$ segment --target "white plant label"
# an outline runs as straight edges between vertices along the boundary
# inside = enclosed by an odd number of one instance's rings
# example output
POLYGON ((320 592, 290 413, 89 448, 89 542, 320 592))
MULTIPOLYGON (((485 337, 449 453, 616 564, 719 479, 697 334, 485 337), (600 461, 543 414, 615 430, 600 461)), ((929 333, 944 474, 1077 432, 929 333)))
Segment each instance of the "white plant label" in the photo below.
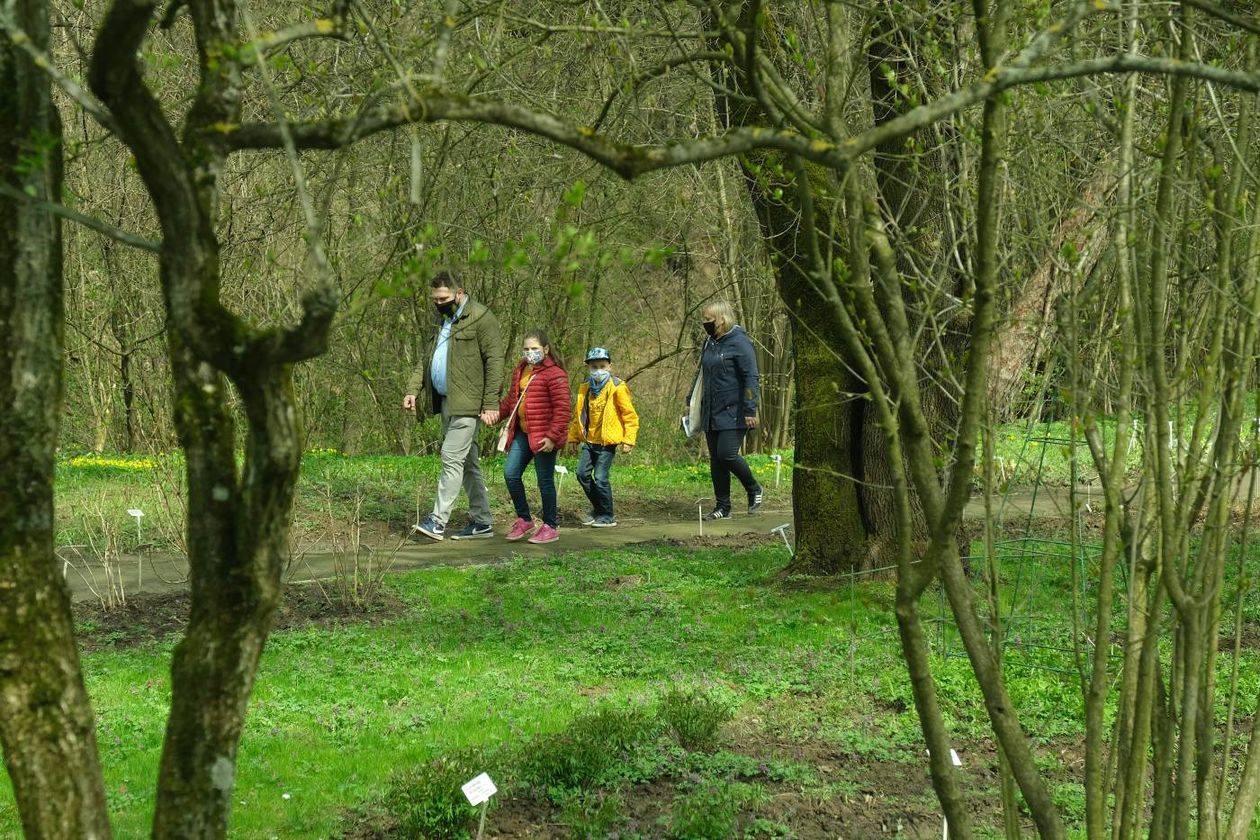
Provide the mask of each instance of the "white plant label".
POLYGON ((138 519, 145 515, 143 511, 137 508, 128 509, 127 514, 138 519))
MULTIPOLYGON (((961 760, 958 754, 954 748, 950 748, 950 758, 953 766, 958 767, 962 766, 961 760)), ((930 750, 925 750, 926 753, 930 756, 930 750)))
POLYGON ((488 773, 482 773, 463 785, 461 789, 471 805, 476 806, 488 801, 498 790, 488 773))

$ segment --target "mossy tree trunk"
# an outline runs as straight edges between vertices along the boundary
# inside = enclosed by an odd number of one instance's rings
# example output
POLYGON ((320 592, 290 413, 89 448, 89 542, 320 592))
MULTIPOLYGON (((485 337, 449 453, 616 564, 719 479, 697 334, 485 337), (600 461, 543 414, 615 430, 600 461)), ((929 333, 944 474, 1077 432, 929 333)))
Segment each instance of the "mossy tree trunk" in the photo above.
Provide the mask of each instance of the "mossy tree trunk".
POLYGON ((136 59, 156 8, 154 3, 120 0, 110 6, 94 45, 91 86, 111 111, 154 204, 163 234, 159 270, 168 322, 168 351, 173 375, 176 430, 186 456, 189 506, 188 541, 192 603, 188 629, 172 655, 172 699, 160 770, 153 835, 159 838, 216 838, 225 836, 234 786, 238 744, 260 657, 280 599, 289 518, 303 447, 292 383, 292 365, 323 352, 336 303, 335 291, 323 283, 305 298, 302 322, 289 328, 256 329, 221 305, 219 245, 213 222, 219 196, 218 177, 228 153, 215 126, 239 123, 243 67, 238 60, 237 9, 231 0, 192 0, 186 5, 194 26, 200 69, 200 82, 179 138, 143 79, 136 59), (248 426, 243 472, 236 465, 234 420, 228 402, 228 380, 239 394, 248 426))
MULTIPOLYGON (((49 77, 27 54, 6 38, 0 48, 0 167, 7 195, 0 198, 0 464, 5 465, 0 478, 0 739, 25 835, 31 838, 105 838, 110 836, 103 782, 97 754, 94 719, 81 676, 68 592, 55 554, 53 492, 55 457, 62 409, 64 330, 61 230, 59 220, 32 201, 60 200, 62 181, 61 124, 51 98, 49 77)), ((46 49, 49 32, 47 5, 36 0, 21 0, 7 10, 37 48, 46 49)))
MULTIPOLYGON (((891 505, 872 504, 866 474, 882 472, 875 460, 888 457, 877 432, 866 436, 865 387, 851 372, 857 368, 843 353, 843 344, 810 277, 797 185, 785 170, 783 157, 771 151, 740 156, 741 169, 774 271, 777 292, 791 314, 795 396, 793 419, 795 462, 793 474, 793 509, 796 546, 790 572, 812 574, 837 574, 891 565, 895 515, 891 505)), ((738 44, 731 45, 737 60, 712 65, 718 82, 714 102, 719 124, 726 129, 767 124, 771 119, 758 104, 738 44)), ((832 172, 810 167, 811 186, 819 199, 816 217, 817 238, 838 248, 846 239, 843 202, 838 201, 832 172)), ((773 26, 772 18, 748 2, 740 11, 740 30, 773 26)))

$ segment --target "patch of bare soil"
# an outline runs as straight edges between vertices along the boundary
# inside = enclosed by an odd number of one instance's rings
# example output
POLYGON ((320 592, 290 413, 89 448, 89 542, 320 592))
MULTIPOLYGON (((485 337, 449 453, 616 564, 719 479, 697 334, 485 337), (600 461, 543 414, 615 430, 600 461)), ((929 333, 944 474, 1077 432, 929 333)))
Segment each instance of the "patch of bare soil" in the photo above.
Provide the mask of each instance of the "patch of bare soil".
MULTIPOLYGON (((1244 622, 1241 631, 1241 637, 1237 640, 1243 649, 1255 649, 1260 648, 1260 625, 1253 622, 1244 622)), ((1218 639, 1218 650, 1224 652, 1232 652, 1236 643, 1234 628, 1231 626, 1224 629, 1228 632, 1222 632, 1218 639)))
MULTIPOLYGON (((182 634, 187 624, 190 608, 190 594, 176 593, 133 595, 125 605, 105 609, 98 602, 75 602, 73 612, 80 648, 84 652, 106 649, 127 649, 182 634)), ((348 611, 339 604, 330 603, 316 587, 289 585, 286 589, 272 629, 281 630, 311 627, 331 628, 360 622, 381 623, 405 613, 408 609, 403 602, 387 593, 382 593, 373 607, 364 611, 348 611)))
MULTIPOLYGON (((799 780, 780 780, 765 774, 743 779, 764 789, 764 800, 741 810, 736 837, 756 820, 791 828, 792 836, 804 840, 868 839, 881 837, 934 838, 941 836, 942 819, 925 764, 910 764, 851 754, 824 742, 777 743, 755 733, 740 733, 739 752, 763 763, 788 760, 813 767, 819 782, 806 785, 799 780)), ((505 840, 571 836, 561 823, 559 809, 539 799, 508 797, 491 813, 486 836, 505 840)), ((673 775, 622 790, 632 836, 663 838, 675 800, 693 779, 673 775)), ((995 751, 979 747, 967 755, 966 790, 970 812, 976 825, 999 825, 1002 815, 994 792, 998 783, 995 751)))

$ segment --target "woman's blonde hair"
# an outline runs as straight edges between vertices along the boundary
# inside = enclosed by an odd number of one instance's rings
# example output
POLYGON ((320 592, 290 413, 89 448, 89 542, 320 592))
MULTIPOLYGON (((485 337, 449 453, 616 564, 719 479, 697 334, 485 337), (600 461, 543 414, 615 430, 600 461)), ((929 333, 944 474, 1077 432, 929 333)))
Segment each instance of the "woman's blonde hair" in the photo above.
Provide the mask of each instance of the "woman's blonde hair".
POLYGON ((724 300, 717 300, 706 305, 702 311, 702 316, 711 317, 715 322, 715 327, 717 334, 722 335, 730 331, 736 325, 736 318, 734 310, 730 303, 724 300))

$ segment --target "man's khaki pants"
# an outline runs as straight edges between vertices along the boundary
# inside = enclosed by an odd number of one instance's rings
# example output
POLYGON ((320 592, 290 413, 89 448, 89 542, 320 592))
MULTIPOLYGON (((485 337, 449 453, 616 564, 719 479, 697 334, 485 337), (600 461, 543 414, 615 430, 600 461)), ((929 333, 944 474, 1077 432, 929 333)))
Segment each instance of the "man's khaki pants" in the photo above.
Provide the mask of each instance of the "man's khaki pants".
POLYGON ((479 463, 479 447, 477 441, 480 424, 478 417, 449 416, 444 402, 441 418, 443 438, 441 453, 441 469, 436 500, 432 513, 435 519, 443 525, 447 524, 462 487, 468 495, 470 520, 477 523, 491 525, 493 520, 483 475, 479 463))

